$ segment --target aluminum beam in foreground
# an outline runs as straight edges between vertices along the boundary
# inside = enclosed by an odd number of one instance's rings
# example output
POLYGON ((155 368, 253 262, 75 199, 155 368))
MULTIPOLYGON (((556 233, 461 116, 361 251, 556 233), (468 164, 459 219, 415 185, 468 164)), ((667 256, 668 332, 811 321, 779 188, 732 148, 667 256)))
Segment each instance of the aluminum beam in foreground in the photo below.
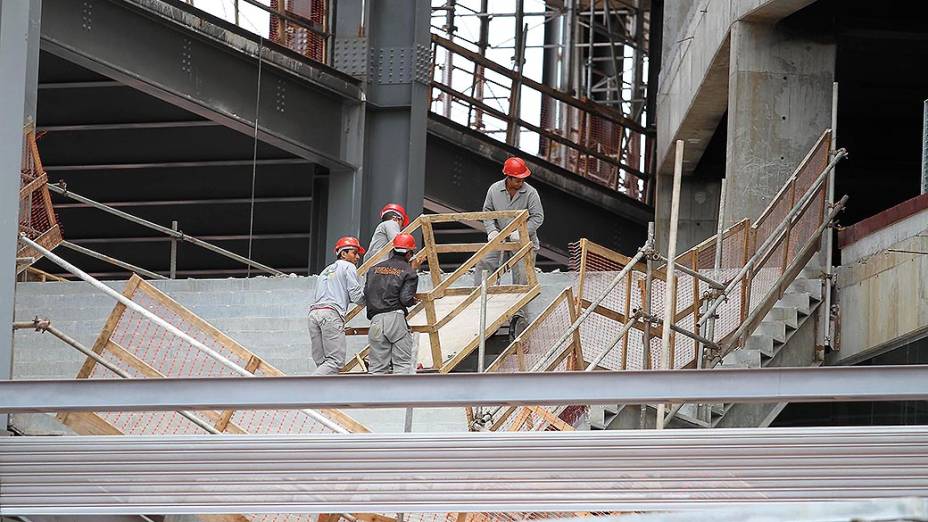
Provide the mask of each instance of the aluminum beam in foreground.
POLYGON ((803 502, 846 501, 928 495, 928 426, 896 427, 637 431, 431 434, 371 434, 287 436, 230 435, 150 437, 16 437, 0 440, 0 515, 69 514, 138 514, 407 512, 638 511, 728 507, 803 502))
POLYGON ((928 365, 895 366, 597 372, 494 374, 398 375, 345 375, 321 377, 247 378, 192 378, 121 380, 64 380, 0 381, 0 412, 17 413, 75 411, 153 411, 201 409, 246 409, 448 407, 497 405, 626 404, 700 402, 704 403, 928 400, 928 365))

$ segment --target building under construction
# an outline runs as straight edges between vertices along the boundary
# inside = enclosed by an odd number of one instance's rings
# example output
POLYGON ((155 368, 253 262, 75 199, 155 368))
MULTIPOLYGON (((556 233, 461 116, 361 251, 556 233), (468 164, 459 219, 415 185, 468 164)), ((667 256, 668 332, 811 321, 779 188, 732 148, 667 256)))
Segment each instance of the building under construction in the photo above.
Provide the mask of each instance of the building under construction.
MULTIPOLYGON (((583 518, 646 522, 696 519, 817 521, 928 520, 928 75, 928 6, 896 0, 437 0, 0 0, 0 264, 0 317, 12 330, 0 339, 0 521, 147 521, 490 522, 583 518), (405 258, 419 271, 416 304, 404 310, 415 372, 380 376, 372 363, 377 329, 363 300, 338 313, 347 349, 338 375, 317 376, 308 327, 323 269, 342 255, 332 247, 351 236, 367 247, 390 202, 404 207, 401 228, 419 247, 405 258), (521 207, 510 185, 507 208, 493 207, 491 185, 508 177, 511 158, 521 159, 540 204, 521 207)), ((365 281, 397 250, 371 247, 353 269, 365 281)))

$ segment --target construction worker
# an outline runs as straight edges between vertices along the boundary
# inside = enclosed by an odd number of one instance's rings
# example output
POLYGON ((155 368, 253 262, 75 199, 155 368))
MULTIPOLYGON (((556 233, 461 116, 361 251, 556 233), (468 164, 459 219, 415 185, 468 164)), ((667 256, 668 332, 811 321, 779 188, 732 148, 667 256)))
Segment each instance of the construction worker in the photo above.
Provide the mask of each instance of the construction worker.
POLYGON ((369 244, 369 249, 372 254, 376 254, 393 240, 409 223, 409 218, 403 206, 395 203, 389 203, 383 207, 380 213, 381 221, 376 228, 369 244))
POLYGON ((348 236, 339 239, 335 246, 336 261, 324 269, 317 278, 314 297, 309 314, 309 328, 312 357, 317 367, 312 375, 322 375, 337 374, 345 363, 347 346, 344 325, 344 317, 348 310, 349 303, 361 303, 364 298, 364 287, 357 273, 357 263, 365 251, 356 237, 348 236))
POLYGON ((371 322, 369 330, 369 342, 370 348, 368 369, 371 374, 395 373, 404 374, 412 373, 415 341, 406 321, 407 309, 418 301, 415 296, 418 284, 418 276, 410 261, 416 249, 415 239, 410 234, 397 234, 393 240, 393 249, 390 258, 373 266, 368 272, 365 288, 367 315, 371 322))
MULTIPOLYGON (((494 183, 489 187, 483 207, 483 211, 528 210, 527 229, 534 249, 529 255, 534 259, 540 246, 536 231, 544 222, 544 211, 537 190, 524 181, 532 174, 524 161, 517 157, 509 157, 504 163, 502 171, 504 179, 494 183)), ((486 270, 488 275, 492 273, 512 256, 511 252, 494 251, 488 254, 477 264, 474 276, 474 286, 479 286, 481 282, 481 271, 486 270)), ((492 241, 504 227, 511 223, 511 217, 483 221, 487 236, 487 240, 492 241)), ((528 284, 524 264, 520 261, 512 270, 513 284, 520 285, 528 284)), ((510 234, 508 239, 512 241, 520 241, 519 231, 517 230, 510 234)))

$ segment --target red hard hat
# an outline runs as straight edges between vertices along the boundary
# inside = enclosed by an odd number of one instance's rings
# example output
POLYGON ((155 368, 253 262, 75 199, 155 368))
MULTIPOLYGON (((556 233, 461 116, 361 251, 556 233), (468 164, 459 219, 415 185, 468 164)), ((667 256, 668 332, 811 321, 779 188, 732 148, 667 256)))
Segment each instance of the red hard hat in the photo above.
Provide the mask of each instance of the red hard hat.
POLYGON ((339 238, 335 245, 335 251, 336 255, 346 248, 353 248, 357 250, 359 254, 364 255, 366 251, 361 245, 359 241, 356 237, 350 236, 347 236, 339 238))
POLYGON ((520 158, 512 156, 506 159, 502 171, 507 176, 522 179, 529 177, 531 173, 526 164, 525 161, 520 158))
POLYGON ((393 212, 399 214, 403 219, 403 223, 402 225, 404 229, 409 223, 409 218, 404 207, 401 205, 394 203, 390 203, 385 205, 381 211, 380 216, 382 218, 389 212, 393 212))
POLYGON ((393 249, 397 251, 405 253, 411 250, 416 250, 416 245, 415 240, 413 236, 409 234, 398 234, 393 240, 393 249))

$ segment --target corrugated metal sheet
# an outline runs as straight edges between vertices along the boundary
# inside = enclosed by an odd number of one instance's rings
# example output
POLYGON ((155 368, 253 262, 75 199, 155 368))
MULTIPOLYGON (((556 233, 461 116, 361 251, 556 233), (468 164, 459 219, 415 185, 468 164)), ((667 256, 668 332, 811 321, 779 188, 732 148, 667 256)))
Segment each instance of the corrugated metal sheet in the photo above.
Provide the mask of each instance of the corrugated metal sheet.
POLYGON ((677 509, 742 504, 846 500, 928 495, 928 427, 877 427, 603 432, 432 434, 367 434, 308 436, 101 437, 11 438, 0 440, 0 514, 248 513, 490 511, 613 511, 677 509))

